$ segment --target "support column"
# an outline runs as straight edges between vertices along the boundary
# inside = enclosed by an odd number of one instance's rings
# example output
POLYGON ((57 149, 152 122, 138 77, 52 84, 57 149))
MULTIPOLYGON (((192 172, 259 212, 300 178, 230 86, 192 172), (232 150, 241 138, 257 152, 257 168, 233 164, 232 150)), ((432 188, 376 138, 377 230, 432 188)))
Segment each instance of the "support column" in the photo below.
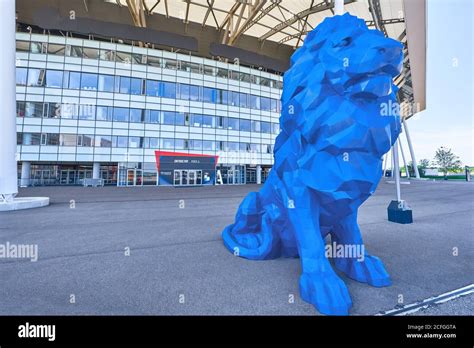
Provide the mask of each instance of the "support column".
POLYGON ((262 170, 261 165, 257 165, 256 170, 256 180, 257 184, 261 184, 262 182, 262 170))
POLYGON ((411 157, 415 174, 416 179, 420 179, 420 175, 418 170, 417 163, 410 136, 406 121, 404 118, 402 122, 404 127, 406 137, 408 144, 411 157))
POLYGON ((16 38, 15 34, 16 24, 15 0, 0 0, 0 12, 2 15, 0 22, 0 46, 2 49, 2 54, 0 54, 0 79, 2 86, 2 90, 0 94, 0 103, 1 107, 0 118, 0 201, 11 202, 18 192, 17 173, 16 150, 16 79, 15 75, 16 57, 16 38))
POLYGON ((334 7, 334 14, 337 15, 343 15, 344 11, 344 0, 335 0, 334 7))
POLYGON ((407 180, 408 179, 410 178, 409 168, 406 161, 403 149, 401 142, 399 142, 400 153, 401 153, 403 163, 405 168, 407 180))
POLYGON ((22 162, 21 171, 21 181, 20 186, 22 187, 26 187, 30 185, 30 178, 31 166, 31 162, 24 161, 22 162))
POLYGON ((398 139, 394 142, 393 149, 392 148, 393 154, 393 159, 394 165, 392 169, 392 174, 395 178, 397 201, 400 202, 401 200, 400 179, 399 161, 398 154, 398 139))
POLYGON ((100 163, 96 162, 94 162, 93 165, 93 179, 100 179, 100 163))

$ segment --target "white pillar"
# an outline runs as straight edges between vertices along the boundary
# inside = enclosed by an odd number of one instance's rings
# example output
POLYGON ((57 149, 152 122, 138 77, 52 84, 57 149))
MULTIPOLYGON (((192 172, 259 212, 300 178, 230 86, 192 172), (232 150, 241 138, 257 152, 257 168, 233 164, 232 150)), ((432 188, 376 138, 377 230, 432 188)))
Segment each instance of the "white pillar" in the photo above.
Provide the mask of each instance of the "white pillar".
POLYGON ((100 179, 100 163, 96 162, 94 162, 93 165, 93 179, 100 179))
POLYGON ((389 158, 390 151, 386 153, 385 156, 384 162, 383 173, 383 177, 384 179, 386 175, 386 171, 388 160, 388 156, 389 158))
POLYGON ((406 160, 404 154, 403 148, 401 142, 399 142, 400 154, 401 152, 402 159, 405 169, 406 173, 406 177, 409 179, 410 177, 409 168, 408 168, 406 160))
POLYGON ((420 175, 418 170, 417 163, 410 136, 406 121, 404 118, 402 122, 404 127, 405 133, 407 140, 412 161, 416 178, 419 179, 420 179, 420 175))
POLYGON ((256 180, 257 184, 261 184, 262 182, 262 170, 261 165, 257 165, 256 170, 256 180))
POLYGON ((342 15, 344 12, 344 0, 334 0, 334 14, 337 15, 342 15))
POLYGON ((0 45, 2 52, 0 55, 0 78, 1 84, 0 103, 1 107, 0 114, 0 201, 2 200, 10 202, 18 192, 16 152, 16 77, 15 69, 16 63, 16 23, 15 0, 0 0, 0 11, 1 15, 0 26, 0 45))
POLYGON ((393 149, 394 169, 393 167, 392 171, 393 176, 394 174, 396 187, 397 201, 399 202, 401 201, 400 180, 399 166, 398 149, 398 138, 394 144, 393 149))
POLYGON ((22 162, 21 171, 21 181, 20 185, 21 187, 25 187, 29 186, 30 182, 31 162, 24 161, 22 162))

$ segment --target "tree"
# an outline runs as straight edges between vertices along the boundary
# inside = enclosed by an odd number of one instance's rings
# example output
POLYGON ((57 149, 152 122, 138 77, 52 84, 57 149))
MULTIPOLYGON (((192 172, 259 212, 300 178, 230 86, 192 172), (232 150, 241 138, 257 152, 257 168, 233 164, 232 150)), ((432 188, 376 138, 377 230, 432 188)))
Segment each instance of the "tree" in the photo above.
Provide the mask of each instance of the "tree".
POLYGON ((452 172, 460 170, 462 164, 458 157, 452 152, 450 148, 440 147, 436 152, 434 159, 434 163, 438 166, 439 170, 444 174, 446 180, 448 172, 452 172))
MULTIPOLYGON (((430 164, 430 161, 427 159, 420 159, 418 163, 418 169, 420 176, 424 176, 426 168, 428 168, 430 164)), ((415 176, 414 170, 413 163, 411 160, 408 164, 408 168, 411 176, 415 176)))

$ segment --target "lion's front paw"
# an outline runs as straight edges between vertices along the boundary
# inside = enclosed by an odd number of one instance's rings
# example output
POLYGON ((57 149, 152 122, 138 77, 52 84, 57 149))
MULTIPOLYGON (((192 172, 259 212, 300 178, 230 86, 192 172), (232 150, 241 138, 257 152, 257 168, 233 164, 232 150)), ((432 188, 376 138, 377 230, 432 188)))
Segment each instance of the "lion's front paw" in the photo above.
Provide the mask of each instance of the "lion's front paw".
POLYGON ((320 273, 303 273, 300 277, 300 292, 302 299, 314 305, 319 312, 328 315, 347 315, 352 303, 349 293, 345 284, 334 272, 322 272, 320 273))
POLYGON ((334 260, 336 268, 344 273, 349 277, 360 282, 367 283, 372 286, 379 287, 387 286, 391 285, 391 281, 389 275, 385 269, 381 260, 375 256, 365 255, 363 260, 360 260, 352 258, 337 258, 334 260))

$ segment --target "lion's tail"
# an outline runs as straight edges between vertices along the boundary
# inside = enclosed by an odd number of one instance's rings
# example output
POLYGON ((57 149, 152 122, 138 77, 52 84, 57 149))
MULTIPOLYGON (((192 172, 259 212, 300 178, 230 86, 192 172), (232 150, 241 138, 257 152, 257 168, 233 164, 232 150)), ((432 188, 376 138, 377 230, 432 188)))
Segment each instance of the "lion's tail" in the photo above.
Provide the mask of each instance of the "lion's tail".
POLYGON ((246 197, 241 204, 236 215, 235 223, 226 227, 222 233, 223 240, 225 245, 234 255, 255 260, 270 259, 279 257, 281 252, 279 235, 272 226, 272 219, 271 214, 264 209, 261 205, 259 193, 255 192, 251 192, 246 197))

